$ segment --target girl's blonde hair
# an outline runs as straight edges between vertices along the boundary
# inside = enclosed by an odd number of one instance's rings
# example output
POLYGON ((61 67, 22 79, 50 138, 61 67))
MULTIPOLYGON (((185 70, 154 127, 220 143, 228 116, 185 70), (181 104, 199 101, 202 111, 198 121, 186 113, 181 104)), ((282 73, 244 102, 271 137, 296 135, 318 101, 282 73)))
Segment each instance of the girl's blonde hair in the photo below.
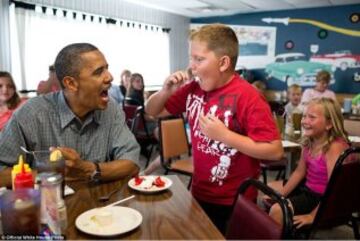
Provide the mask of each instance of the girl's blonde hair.
MULTIPOLYGON (((335 139, 340 138, 344 140, 349 143, 348 135, 344 128, 344 121, 340 106, 337 102, 332 99, 328 98, 317 98, 308 102, 307 106, 312 105, 321 105, 324 111, 324 115, 327 120, 331 122, 332 126, 328 133, 326 142, 322 150, 324 153, 329 150, 331 144, 335 139)), ((310 137, 303 137, 302 142, 303 146, 306 147, 311 148, 314 140, 310 137)))

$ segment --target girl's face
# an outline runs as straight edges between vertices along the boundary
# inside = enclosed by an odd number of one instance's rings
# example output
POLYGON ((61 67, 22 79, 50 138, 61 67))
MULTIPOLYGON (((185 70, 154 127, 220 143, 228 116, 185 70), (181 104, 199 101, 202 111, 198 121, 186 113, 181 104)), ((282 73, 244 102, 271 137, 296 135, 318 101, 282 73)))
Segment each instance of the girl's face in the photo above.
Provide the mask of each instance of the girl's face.
POLYGON ((12 98, 15 93, 15 89, 9 78, 5 77, 0 77, 0 103, 6 103, 12 98))
POLYGON ((331 121, 327 119, 326 119, 323 106, 319 104, 310 104, 305 107, 304 112, 301 123, 302 123, 303 131, 303 135, 307 137, 318 138, 320 138, 327 134, 327 133, 332 127, 331 121))
POLYGON ((325 91, 328 87, 329 84, 325 81, 324 80, 320 80, 316 82, 315 89, 316 90, 320 92, 325 92, 325 91))
POLYGON ((135 77, 133 81, 132 82, 132 86, 135 90, 139 90, 141 91, 144 87, 142 79, 138 77, 135 77))

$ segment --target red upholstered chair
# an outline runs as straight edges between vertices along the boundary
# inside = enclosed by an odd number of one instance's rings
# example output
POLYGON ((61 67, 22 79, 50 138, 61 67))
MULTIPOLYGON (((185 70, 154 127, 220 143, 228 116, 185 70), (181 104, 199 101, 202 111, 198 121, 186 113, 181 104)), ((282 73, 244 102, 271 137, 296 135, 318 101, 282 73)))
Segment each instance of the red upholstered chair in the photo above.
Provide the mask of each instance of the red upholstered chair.
POLYGON ((273 239, 277 240, 282 239, 288 239, 292 238, 292 213, 288 205, 288 201, 282 197, 272 189, 260 181, 252 179, 249 179, 243 182, 238 191, 238 196, 234 203, 234 207, 232 215, 230 219, 226 235, 226 239, 236 239, 238 240, 243 239, 248 240, 261 239, 266 240, 273 239), (272 219, 268 214, 268 213, 259 207, 252 201, 244 197, 243 195, 249 186, 254 186, 270 197, 272 199, 279 204, 283 212, 283 226, 281 226, 272 219))
POLYGON ((136 116, 137 110, 143 107, 136 105, 134 105, 124 104, 123 107, 124 113, 125 111, 125 116, 126 122, 129 128, 132 129, 132 125, 134 124, 134 120, 136 116))
POLYGON ((336 163, 324 194, 320 202, 318 210, 313 223, 307 229, 303 229, 298 232, 306 235, 299 235, 300 238, 305 239, 313 239, 317 230, 334 227, 345 224, 349 224, 353 227, 354 238, 358 240, 360 239, 359 230, 356 215, 358 216, 360 212, 360 147, 351 147, 345 151, 338 159, 336 163))
POLYGON ((144 111, 142 106, 124 104, 123 107, 126 117, 126 122, 141 147, 141 153, 146 157, 147 161, 145 167, 147 167, 149 163, 154 147, 158 144, 158 140, 155 138, 154 134, 149 131, 146 124, 146 120, 144 115, 144 111))

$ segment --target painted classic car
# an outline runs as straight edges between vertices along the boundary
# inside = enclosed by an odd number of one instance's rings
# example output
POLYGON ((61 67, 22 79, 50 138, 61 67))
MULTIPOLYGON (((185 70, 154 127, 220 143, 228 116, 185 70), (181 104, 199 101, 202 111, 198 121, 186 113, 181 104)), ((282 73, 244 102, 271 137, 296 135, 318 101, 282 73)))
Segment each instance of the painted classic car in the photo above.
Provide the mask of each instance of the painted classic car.
POLYGON ((360 66, 360 55, 357 55, 353 54, 348 50, 340 50, 342 51, 337 51, 333 53, 329 54, 325 54, 313 55, 310 59, 310 61, 314 62, 318 62, 328 64, 330 64, 344 71, 348 68, 355 68, 360 66))
POLYGON ((331 65, 315 62, 310 62, 305 59, 305 55, 301 53, 287 53, 275 56, 275 62, 270 64, 266 65, 265 71, 269 78, 275 78, 284 82, 289 86, 293 84, 297 84, 301 86, 314 86, 315 84, 316 76, 319 71, 324 70, 328 71, 332 77, 330 83, 334 83, 333 73, 333 69, 331 65))

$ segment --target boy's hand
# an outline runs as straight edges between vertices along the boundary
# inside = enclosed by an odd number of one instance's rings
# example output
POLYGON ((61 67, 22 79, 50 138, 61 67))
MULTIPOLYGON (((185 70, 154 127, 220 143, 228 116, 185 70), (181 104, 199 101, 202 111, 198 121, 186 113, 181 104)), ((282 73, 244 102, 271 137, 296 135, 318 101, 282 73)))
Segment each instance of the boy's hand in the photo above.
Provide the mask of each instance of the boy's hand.
POLYGON ((216 116, 208 114, 209 115, 204 116, 202 112, 199 117, 199 124, 201 132, 205 135, 211 139, 216 140, 222 141, 222 138, 221 138, 228 129, 224 124, 223 122, 219 120, 216 116))
POLYGON ((164 83, 163 90, 169 91, 172 92, 176 91, 177 89, 187 81, 190 79, 188 72, 184 71, 177 71, 169 76, 165 81, 164 83))

